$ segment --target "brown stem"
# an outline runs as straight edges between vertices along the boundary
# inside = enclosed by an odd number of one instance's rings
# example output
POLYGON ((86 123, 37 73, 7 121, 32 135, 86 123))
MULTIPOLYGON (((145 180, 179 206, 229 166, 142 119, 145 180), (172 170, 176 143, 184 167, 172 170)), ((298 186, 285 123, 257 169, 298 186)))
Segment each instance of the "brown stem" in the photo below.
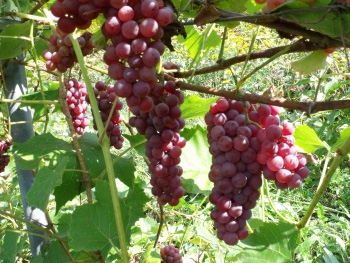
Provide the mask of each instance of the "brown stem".
POLYGON ((252 102, 261 103, 279 106, 285 108, 297 110, 306 112, 309 115, 316 112, 321 111, 343 109, 350 108, 350 99, 346 100, 327 101, 319 102, 306 102, 292 101, 281 98, 277 98, 262 96, 255 93, 251 94, 250 93, 238 94, 234 91, 219 90, 198 85, 191 84, 180 81, 176 81, 177 85, 182 89, 186 90, 190 90, 207 94, 210 94, 238 100, 244 100, 252 102))
POLYGON ((165 216, 164 212, 163 207, 160 203, 159 205, 160 209, 160 220, 159 227, 157 232, 156 239, 154 243, 154 248, 156 247, 160 236, 163 225, 165 220, 165 216))
MULTIPOLYGON (((71 263, 72 262, 76 262, 72 255, 69 251, 65 245, 61 240, 57 240, 64 251, 65 253, 68 257, 71 263)), ((47 228, 51 230, 56 236, 57 232, 54 226, 48 213, 48 211, 45 211, 45 215, 48 223, 47 228)))
POLYGON ((78 138, 75 131, 73 122, 71 117, 66 99, 65 90, 62 79, 62 75, 60 79, 59 94, 60 92, 59 99, 60 103, 62 112, 65 116, 70 132, 73 141, 73 145, 75 149, 82 172, 83 182, 85 186, 88 203, 92 204, 93 202, 92 198, 91 185, 91 179, 88 173, 85 163, 82 151, 78 141, 78 138))
POLYGON ((323 49, 321 45, 317 43, 304 41, 297 44, 293 46, 293 44, 289 45, 281 46, 268 49, 251 53, 248 58, 247 54, 237 56, 224 60, 218 61, 217 64, 199 69, 194 70, 190 70, 182 72, 175 72, 174 75, 177 78, 185 78, 190 77, 194 75, 200 75, 214 72, 226 69, 235 64, 241 63, 247 60, 253 60, 263 58, 270 58, 275 55, 279 52, 289 47, 291 47, 285 54, 295 53, 300 52, 306 52, 318 50, 323 49))

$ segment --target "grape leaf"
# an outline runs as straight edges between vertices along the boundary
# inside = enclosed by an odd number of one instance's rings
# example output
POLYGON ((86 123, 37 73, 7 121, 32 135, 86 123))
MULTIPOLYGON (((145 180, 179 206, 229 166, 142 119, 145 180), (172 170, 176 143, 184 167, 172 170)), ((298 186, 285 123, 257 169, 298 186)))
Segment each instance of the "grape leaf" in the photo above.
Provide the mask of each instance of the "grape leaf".
POLYGON ((295 138, 295 144, 305 151, 307 153, 312 153, 319 149, 324 148, 330 149, 327 143, 322 141, 317 135, 315 131, 306 125, 301 125, 296 128, 294 134, 293 134, 295 138))
POLYGON ((32 206, 36 207, 44 211, 45 211, 48 204, 50 195, 54 188, 62 183, 62 176, 68 162, 68 158, 62 158, 55 167, 44 167, 39 170, 35 177, 34 183, 33 184, 27 195, 28 203, 32 206))
POLYGON ((54 193, 56 204, 56 212, 58 212, 61 207, 65 205, 67 201, 71 200, 81 192, 84 190, 84 186, 82 183, 82 175, 80 166, 77 158, 75 154, 69 160, 66 167, 67 171, 64 171, 61 184, 55 188, 54 193))
MULTIPOLYGON (((102 172, 106 173, 105 169, 105 165, 103 153, 101 148, 98 142, 98 138, 96 134, 90 133, 86 133, 79 138, 80 146, 82 150, 84 156, 85 164, 92 178, 96 178, 101 175, 102 172)), ((114 168, 115 176, 123 182, 126 186, 132 187, 134 183, 134 176, 133 176, 135 169, 134 164, 132 158, 119 158, 117 162, 114 163, 114 168)), ((113 159, 117 158, 114 154, 113 159)))
POLYGON ((304 75, 308 75, 326 67, 327 65, 327 60, 328 54, 325 52, 321 50, 316 50, 318 51, 314 51, 310 54, 302 58, 297 61, 292 62, 291 65, 293 69, 304 75))
POLYGON ((5 28, 0 34, 0 60, 2 60, 14 58, 31 48, 30 29, 31 25, 30 20, 24 23, 11 25, 5 28))
POLYGON ((34 137, 24 143, 14 143, 13 150, 19 158, 18 159, 18 163, 21 168, 25 170, 28 170, 37 168, 42 158, 47 158, 48 160, 52 160, 59 159, 59 157, 65 155, 67 156, 72 154, 75 155, 72 146, 66 142, 60 139, 56 138, 50 133, 46 133, 34 137))
POLYGON ((243 263, 247 262, 252 263, 268 263, 272 262, 277 263, 281 263, 294 262, 294 253, 299 241, 299 232, 294 224, 283 222, 279 222, 278 224, 272 223, 264 223, 261 226, 255 229, 253 233, 250 234, 246 240, 240 242, 232 251, 235 254, 227 256, 232 262, 243 263))
POLYGON ((202 98, 197 95, 189 95, 191 96, 186 96, 184 102, 181 106, 182 114, 182 118, 187 119, 191 119, 195 118, 202 117, 208 112, 210 105, 216 101, 217 99, 216 97, 212 98, 202 98))
POLYGON ((187 141, 186 145, 183 149, 181 157, 181 161, 180 165, 182 166, 184 171, 182 176, 183 186, 186 192, 193 193, 204 193, 209 194, 213 186, 212 185, 208 178, 208 174, 210 170, 211 162, 211 156, 209 152, 209 146, 207 140, 206 134, 206 130, 198 125, 194 128, 188 129, 184 129, 181 134, 187 141))
POLYGON ((138 154, 144 157, 146 157, 145 154, 145 144, 146 140, 144 135, 137 134, 132 136, 127 134, 123 134, 123 135, 130 143, 131 147, 134 147, 138 154))
POLYGON ((2 251, 1 255, 0 253, 0 258, 1 262, 6 263, 11 263, 16 262, 16 257, 18 252, 18 242, 20 235, 20 233, 11 231, 6 231, 6 233, 3 238, 2 251))
POLYGON ((140 263, 160 263, 161 261, 161 256, 159 252, 159 249, 153 248, 153 245, 151 244, 149 245, 148 245, 140 260, 140 263))
POLYGON ((334 143, 331 148, 332 151, 335 151, 343 145, 346 140, 350 137, 350 127, 346 128, 341 131, 340 132, 340 137, 337 142, 334 143))
MULTIPOLYGON (((70 226, 68 233, 71 239, 69 243, 74 250, 83 250, 92 251, 101 250, 113 244, 119 247, 119 242, 113 208, 111 195, 108 183, 104 181, 99 181, 96 185, 96 191, 95 191, 97 202, 93 204, 86 204, 76 208, 72 215, 70 226)), ((140 217, 144 217, 143 210, 143 206, 148 200, 140 187, 135 187, 134 191, 129 191, 129 192, 126 198, 120 199, 120 203, 124 227, 126 230, 126 236, 129 241, 131 233, 131 228, 140 217)))
POLYGON ((220 37, 217 34, 214 30, 212 30, 207 34, 209 35, 201 34, 192 26, 186 26, 186 28, 187 36, 185 40, 183 37, 179 36, 179 42, 182 42, 192 58, 196 58, 199 59, 199 58, 198 54, 202 53, 204 54, 211 49, 216 47, 220 45, 221 41, 220 37))
POLYGON ((49 245, 49 247, 47 255, 47 260, 44 259, 45 262, 69 262, 71 261, 64 250, 63 249, 59 242, 56 240, 52 240, 49 245))

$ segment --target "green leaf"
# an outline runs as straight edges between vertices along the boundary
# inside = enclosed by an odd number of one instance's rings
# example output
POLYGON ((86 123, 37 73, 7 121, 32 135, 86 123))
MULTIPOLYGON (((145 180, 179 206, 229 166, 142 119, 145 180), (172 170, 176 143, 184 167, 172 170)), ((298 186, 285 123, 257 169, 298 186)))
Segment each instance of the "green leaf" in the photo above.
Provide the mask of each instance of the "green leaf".
POLYGON ((28 21, 23 23, 11 25, 5 28, 0 34, 0 60, 9 59, 14 58, 31 48, 30 30, 32 22, 28 21))
POLYGON ((318 51, 314 51, 310 54, 302 58, 297 61, 292 62, 291 65, 293 69, 304 75, 308 75, 326 67, 327 65, 327 60, 328 54, 325 52, 321 50, 316 50, 318 51))
MULTIPOLYGON (((96 251, 112 245, 119 246, 119 240, 117 235, 117 231, 110 191, 108 183, 103 181, 99 181, 96 186, 95 191, 97 202, 93 204, 86 204, 76 208, 73 213, 69 231, 68 233, 71 239, 69 243, 73 249, 78 250, 96 251)), ((126 230, 126 236, 129 241, 130 238, 131 228, 140 217, 144 217, 143 210, 143 206, 148 200, 140 187, 136 187, 134 191, 130 191, 126 198, 120 200, 121 212, 122 210, 123 223, 126 230)))
POLYGON ((54 193, 56 204, 56 212, 70 200, 77 196, 80 192, 84 191, 84 186, 82 183, 82 175, 80 165, 77 158, 74 153, 70 158, 68 162, 66 167, 66 171, 64 171, 61 184, 55 188, 54 193))
POLYGON ((159 252, 159 249, 153 248, 153 245, 151 244, 149 245, 148 245, 140 260, 140 263, 160 263, 161 261, 161 256, 159 252))
POLYGON ((123 138, 124 136, 130 143, 131 147, 135 147, 134 148, 138 154, 144 157, 146 157, 145 154, 145 144, 146 140, 144 135, 140 135, 140 134, 133 135, 123 134, 123 138))
MULTIPOLYGON (((105 171, 105 163, 103 153, 99 143, 97 135, 93 133, 86 133, 78 139, 84 156, 85 164, 92 178, 96 178, 101 175, 102 172, 105 171)), ((134 180, 134 176, 135 169, 134 164, 132 158, 120 158, 114 165, 114 170, 116 177, 122 181, 126 185, 133 188, 134 180)), ((113 159, 117 158, 114 154, 113 159)))
POLYGON ((74 154, 73 150, 71 145, 64 141, 60 139, 56 138, 50 133, 46 133, 34 137, 24 143, 18 143, 14 144, 13 149, 18 157, 19 157, 18 162, 20 167, 25 170, 33 169, 37 168, 39 164, 42 160, 42 158, 46 158, 49 160, 57 160, 61 156, 70 154, 74 154))
POLYGON ((187 119, 191 119, 195 118, 202 117, 208 112, 210 105, 216 101, 217 99, 216 97, 212 98, 202 98, 197 95, 189 95, 191 96, 186 96, 184 102, 181 106, 182 114, 182 118, 187 119))
POLYGON ((184 171, 182 176, 183 186, 186 192, 193 193, 204 193, 209 194, 213 186, 208 178, 208 174, 210 170, 211 162, 211 156, 209 152, 209 147, 206 135, 207 131, 203 128, 198 125, 194 128, 188 129, 184 129, 181 134, 187 141, 186 145, 183 149, 181 157, 181 165, 184 171))
POLYGON ((325 247, 323 249, 325 253, 323 256, 324 262, 327 263, 339 263, 339 262, 332 252, 325 247))
POLYGON ((66 238, 68 235, 69 225, 71 221, 72 217, 72 214, 70 213, 62 213, 64 214, 59 214, 59 217, 56 219, 55 217, 55 221, 57 221, 57 235, 62 238, 66 238))
POLYGON ((183 42, 185 46, 191 57, 192 58, 196 58, 196 60, 198 60, 200 56, 198 55, 202 53, 204 54, 211 49, 216 47, 220 45, 221 44, 221 40, 220 38, 215 31, 216 30, 210 30, 207 34, 203 33, 201 34, 192 26, 187 26, 185 27, 187 35, 186 39, 183 39, 183 37, 179 37, 180 42, 183 42))
POLYGON ((63 249, 59 242, 56 240, 52 240, 49 245, 48 256, 47 262, 71 262, 71 261, 64 250, 63 249))
POLYGON ((48 204, 50 195, 55 187, 62 183, 62 176, 68 162, 68 158, 64 158, 59 161, 58 166, 52 167, 44 167, 38 171, 35 177, 34 183, 29 191, 27 195, 28 203, 32 206, 36 207, 44 211, 45 211, 48 204))
POLYGON ((11 228, 11 231, 6 231, 6 233, 3 239, 2 249, 2 253, 0 255, 1 262, 6 263, 11 263, 16 262, 16 258, 18 251, 18 242, 20 235, 21 234, 17 232, 13 232, 11 228))
POLYGON ((253 233, 249 234, 248 238, 238 244, 237 248, 234 248, 235 253, 238 252, 238 254, 234 255, 230 262, 245 263, 247 262, 252 263, 281 263, 294 262, 294 252, 299 241, 299 232, 294 224, 283 222, 279 222, 278 224, 272 223, 264 223, 259 227, 255 229, 253 233))
POLYGON ((335 151, 342 146, 345 142, 350 136, 350 127, 349 127, 347 128, 346 128, 340 131, 340 137, 337 142, 334 143, 331 148, 332 151, 335 151))
POLYGON ((329 146, 318 137, 315 131, 306 125, 301 125, 296 128, 294 134, 293 134, 295 138, 295 144, 305 151, 307 153, 312 153, 319 149, 324 148, 329 148, 329 146))
POLYGON ((288 20, 290 22, 295 23, 305 28, 308 28, 328 36, 332 38, 337 38, 338 40, 342 40, 342 38, 349 39, 348 35, 350 31, 349 27, 350 23, 350 16, 348 12, 344 12, 344 8, 340 6, 332 5, 333 11, 329 5, 333 1, 329 0, 317 0, 311 7, 307 4, 300 1, 293 1, 282 6, 276 9, 277 12, 282 11, 293 10, 294 8, 294 12, 283 12, 280 17, 280 18, 288 20), (303 9, 307 8, 307 12, 296 12, 295 9, 299 8, 303 9))

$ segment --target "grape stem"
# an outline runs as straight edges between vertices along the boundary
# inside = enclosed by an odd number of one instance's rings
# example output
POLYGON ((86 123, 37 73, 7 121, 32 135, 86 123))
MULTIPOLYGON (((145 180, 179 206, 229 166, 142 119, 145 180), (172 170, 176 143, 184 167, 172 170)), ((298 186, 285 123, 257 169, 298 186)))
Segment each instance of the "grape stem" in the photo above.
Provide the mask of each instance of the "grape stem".
MULTIPOLYGON (((116 222, 117 229, 121 252, 122 261, 125 263, 129 262, 126 237, 122 215, 121 207, 116 184, 112 158, 110 151, 110 143, 108 138, 104 137, 100 144, 102 149, 103 155, 104 156, 109 183, 112 200, 114 215, 116 222)), ((78 42, 75 36, 71 35, 70 36, 78 61, 87 89, 90 102, 95 119, 98 130, 99 137, 103 135, 104 129, 103 123, 100 115, 98 106, 95 97, 92 85, 84 62, 83 55, 78 42)))
POLYGON ((21 100, 5 99, 0 99, 0 103, 15 103, 32 104, 46 104, 59 105, 59 103, 58 101, 46 100, 21 100))
MULTIPOLYGON (((134 144, 125 150, 116 157, 113 161, 113 165, 118 162, 121 158, 123 156, 128 152, 138 146, 144 144, 147 140, 148 139, 145 139, 141 140, 141 141, 134 144)), ((97 180, 102 180, 104 177, 106 173, 106 170, 104 170, 97 178, 97 180)))
POLYGON ((297 227, 300 229, 305 227, 310 219, 316 206, 320 200, 323 194, 327 188, 329 184, 334 173, 339 166, 342 162, 344 157, 349 153, 350 149, 350 136, 345 142, 336 152, 337 153, 332 162, 328 170, 320 184, 315 194, 313 199, 310 204, 303 218, 297 223, 297 227))
MULTIPOLYGON (((51 233, 57 234, 57 232, 53 224, 49 215, 48 211, 46 209, 45 214, 48 224, 48 229, 49 229, 53 232, 51 233)), ((58 240, 59 243, 62 248, 68 257, 71 262, 76 262, 76 261, 72 255, 69 251, 64 243, 60 240, 58 240)))
POLYGON ((160 220, 158 229, 156 237, 154 244, 154 248, 156 247, 160 236, 163 225, 165 221, 165 216, 164 212, 163 207, 160 203, 159 205, 160 211, 160 220))

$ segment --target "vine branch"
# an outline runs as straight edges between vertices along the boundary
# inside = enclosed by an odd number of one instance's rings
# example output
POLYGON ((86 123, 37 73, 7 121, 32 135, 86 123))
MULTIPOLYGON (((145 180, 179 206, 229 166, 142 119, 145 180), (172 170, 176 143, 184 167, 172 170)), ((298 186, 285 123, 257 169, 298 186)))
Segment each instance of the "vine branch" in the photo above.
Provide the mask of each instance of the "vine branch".
MULTIPOLYGON (((304 41, 294 44, 281 46, 259 51, 253 52, 248 55, 248 54, 241 55, 237 56, 227 59, 218 61, 218 63, 214 65, 194 70, 190 70, 181 72, 174 72, 174 76, 177 78, 186 78, 195 75, 199 75, 216 72, 217 71, 228 69, 230 66, 244 62, 247 60, 254 60, 262 58, 270 58, 277 54, 283 50, 288 50, 284 53, 286 54, 304 52, 308 52, 323 49, 325 48, 318 43, 308 41, 304 41)), ((340 45, 333 47, 342 47, 340 45)))
MULTIPOLYGON (((320 111, 333 110, 345 109, 350 108, 350 99, 342 100, 329 101, 315 102, 306 102, 292 101, 281 98, 276 98, 259 95, 255 93, 246 93, 238 94, 234 91, 219 90, 212 88, 186 83, 182 81, 176 81, 177 85, 184 90, 189 90, 207 94, 229 98, 242 101, 247 101, 266 104, 278 106, 285 108, 297 110, 306 112, 309 115, 320 111)), ((172 77, 168 77, 169 79, 172 77)))

